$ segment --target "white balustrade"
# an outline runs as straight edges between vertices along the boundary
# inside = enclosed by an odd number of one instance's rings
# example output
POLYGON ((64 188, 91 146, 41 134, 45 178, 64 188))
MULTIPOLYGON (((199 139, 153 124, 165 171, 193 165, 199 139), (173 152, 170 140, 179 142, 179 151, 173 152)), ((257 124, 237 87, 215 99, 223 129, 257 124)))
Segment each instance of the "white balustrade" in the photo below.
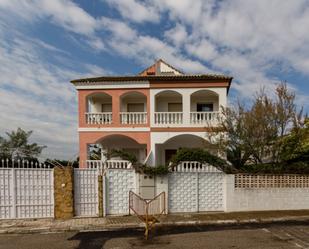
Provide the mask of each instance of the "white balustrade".
POLYGON ((195 124, 194 125, 198 124, 198 125, 202 124, 206 125, 211 123, 214 122, 218 121, 219 116, 219 112, 190 112, 190 120, 191 124, 195 124))
POLYGON ((89 168, 96 169, 100 169, 100 170, 109 168, 112 169, 128 169, 132 168, 132 164, 129 161, 125 160, 108 160, 104 161, 100 160, 86 160, 86 167, 89 168))
POLYGON ((105 167, 103 167, 104 165, 104 161, 100 160, 86 160, 86 166, 87 168, 91 168, 94 169, 98 168, 100 169, 105 167))
POLYGON ((195 161, 183 161, 173 168, 172 171, 181 172, 200 172, 217 173, 222 172, 222 171, 211 165, 207 164, 203 164, 199 162, 195 161))
POLYGON ((155 124, 159 125, 163 125, 174 124, 176 125, 184 123, 183 122, 183 113, 181 112, 155 112, 154 115, 154 120, 155 124))
POLYGON ((121 112, 120 115, 120 120, 121 124, 146 124, 147 122, 147 112, 121 112))
POLYGON ((105 162, 107 168, 120 169, 127 169, 132 168, 132 164, 129 161, 125 160, 107 160, 106 163, 105 162))
POLYGON ((112 122, 112 112, 103 112, 99 113, 85 113, 86 117, 86 120, 87 124, 111 124, 112 122))

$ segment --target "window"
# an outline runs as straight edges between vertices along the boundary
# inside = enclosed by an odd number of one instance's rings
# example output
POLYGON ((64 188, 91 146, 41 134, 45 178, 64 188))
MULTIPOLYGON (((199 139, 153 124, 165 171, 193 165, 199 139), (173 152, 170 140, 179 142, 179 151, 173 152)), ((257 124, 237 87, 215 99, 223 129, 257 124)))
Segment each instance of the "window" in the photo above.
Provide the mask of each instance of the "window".
POLYGON ((127 111, 130 112, 142 112, 146 111, 144 109, 144 103, 128 103, 127 106, 127 111))
POLYGON ((212 112, 213 110, 213 103, 197 103, 197 112, 212 112))
POLYGON ((168 103, 168 112, 182 112, 182 103, 168 103))

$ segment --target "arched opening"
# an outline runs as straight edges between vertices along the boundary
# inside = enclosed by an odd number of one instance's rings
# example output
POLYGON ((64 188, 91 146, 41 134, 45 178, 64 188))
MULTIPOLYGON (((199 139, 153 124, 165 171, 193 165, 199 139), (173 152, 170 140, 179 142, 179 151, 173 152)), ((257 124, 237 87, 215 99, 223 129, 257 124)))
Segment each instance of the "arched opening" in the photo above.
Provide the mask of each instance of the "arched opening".
MULTIPOLYGON (((139 162, 143 162, 145 160, 147 151, 147 145, 138 143, 137 141, 130 137, 124 135, 116 134, 114 135, 109 135, 100 139, 96 142, 97 146, 100 147, 102 156, 101 157, 104 161, 104 156, 105 152, 109 152, 113 150, 113 149, 126 151, 131 153, 135 155, 137 158, 139 162)), ((112 158, 112 160, 119 160, 122 158, 112 158)))
POLYGON ((183 120, 183 104, 182 95, 179 93, 175 91, 171 90, 165 90, 155 95, 155 124, 182 124, 183 120))
POLYGON ((87 95, 86 108, 87 112, 86 113, 86 120, 88 124, 111 124, 112 122, 112 98, 109 94, 103 93, 95 93, 88 96, 87 95))
POLYGON ((147 96, 139 92, 134 91, 123 94, 120 98, 120 122, 123 124, 143 124, 147 123, 147 96))
POLYGON ((196 135, 190 134, 183 134, 172 137, 164 142, 165 143, 160 144, 156 144, 156 155, 157 159, 156 163, 159 164, 168 164, 172 156, 176 153, 179 148, 204 148, 214 153, 218 152, 217 151, 215 147, 211 144, 204 138, 196 135))
POLYGON ((219 95, 213 91, 209 90, 200 90, 191 94, 190 99, 190 118, 191 124, 205 124, 209 122, 215 121, 218 117, 219 109, 219 95))

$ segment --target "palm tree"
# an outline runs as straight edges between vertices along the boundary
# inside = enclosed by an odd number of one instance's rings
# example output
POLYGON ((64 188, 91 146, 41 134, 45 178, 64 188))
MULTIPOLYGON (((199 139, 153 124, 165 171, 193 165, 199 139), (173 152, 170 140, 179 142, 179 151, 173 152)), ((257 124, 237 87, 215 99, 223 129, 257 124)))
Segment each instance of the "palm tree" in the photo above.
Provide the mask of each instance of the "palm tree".
POLYGON ((47 146, 41 146, 36 143, 29 143, 29 137, 31 136, 32 132, 33 131, 26 131, 18 127, 17 131, 7 132, 6 131, 7 138, 1 137, 0 135, 0 158, 5 158, 15 160, 21 159, 25 159, 27 160, 36 158, 40 155, 42 151, 47 146))

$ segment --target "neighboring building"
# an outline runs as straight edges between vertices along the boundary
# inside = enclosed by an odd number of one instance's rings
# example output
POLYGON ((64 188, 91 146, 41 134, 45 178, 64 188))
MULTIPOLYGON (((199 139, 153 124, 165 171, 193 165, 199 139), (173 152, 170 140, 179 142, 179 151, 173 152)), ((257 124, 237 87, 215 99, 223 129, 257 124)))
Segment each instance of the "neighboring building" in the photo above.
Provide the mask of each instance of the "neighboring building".
POLYGON ((89 145, 98 144, 104 151, 114 149, 124 149, 136 154, 141 162, 146 162, 150 165, 158 165, 166 163, 179 147, 204 147, 207 139, 207 133, 210 129, 210 126, 215 127, 217 123, 217 117, 221 106, 226 106, 228 93, 232 78, 223 75, 205 74, 185 74, 168 64, 162 60, 158 60, 151 66, 136 76, 108 76, 71 80, 78 92, 79 126, 79 153, 81 161, 89 160, 89 145))

